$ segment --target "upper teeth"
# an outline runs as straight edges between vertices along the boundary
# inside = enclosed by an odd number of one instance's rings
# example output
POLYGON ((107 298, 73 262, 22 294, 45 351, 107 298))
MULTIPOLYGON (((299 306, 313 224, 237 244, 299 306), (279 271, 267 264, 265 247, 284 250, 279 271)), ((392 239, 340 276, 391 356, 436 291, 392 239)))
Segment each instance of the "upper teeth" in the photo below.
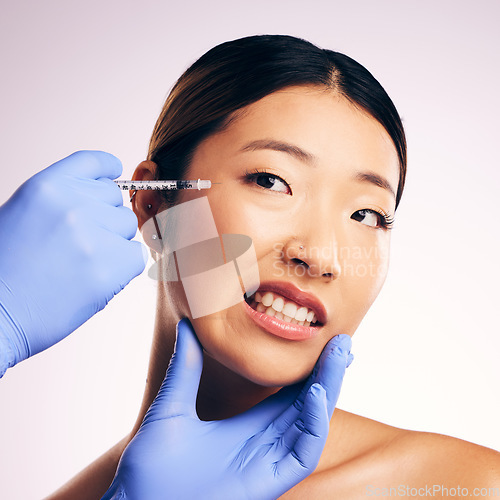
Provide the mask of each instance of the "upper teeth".
POLYGON ((260 292, 255 292, 254 300, 258 303, 257 308, 258 312, 264 312, 269 315, 276 316, 286 321, 294 320, 300 324, 308 323, 315 323, 317 319, 314 311, 303 306, 298 305, 294 302, 284 298, 275 292, 266 292, 263 294, 260 292))

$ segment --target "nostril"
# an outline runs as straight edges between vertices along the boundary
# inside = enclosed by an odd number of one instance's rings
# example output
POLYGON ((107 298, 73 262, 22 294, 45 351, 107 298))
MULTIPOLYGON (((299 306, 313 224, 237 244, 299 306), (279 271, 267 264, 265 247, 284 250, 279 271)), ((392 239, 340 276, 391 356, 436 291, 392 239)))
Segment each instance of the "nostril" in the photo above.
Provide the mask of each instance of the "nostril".
POLYGON ((301 260, 297 258, 292 258, 291 261, 299 265, 304 265, 306 268, 309 267, 308 264, 301 260))

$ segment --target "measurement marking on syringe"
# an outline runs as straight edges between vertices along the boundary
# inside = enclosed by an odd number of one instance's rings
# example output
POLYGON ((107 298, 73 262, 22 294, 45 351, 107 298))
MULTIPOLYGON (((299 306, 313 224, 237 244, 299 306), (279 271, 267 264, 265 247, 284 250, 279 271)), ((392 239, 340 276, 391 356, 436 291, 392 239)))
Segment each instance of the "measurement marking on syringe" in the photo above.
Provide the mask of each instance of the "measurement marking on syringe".
POLYGON ((210 180, 203 180, 200 179, 196 180, 166 180, 150 181, 140 180, 136 181, 128 180, 116 180, 114 181, 120 189, 125 190, 168 190, 191 189, 209 189, 212 184, 210 180))

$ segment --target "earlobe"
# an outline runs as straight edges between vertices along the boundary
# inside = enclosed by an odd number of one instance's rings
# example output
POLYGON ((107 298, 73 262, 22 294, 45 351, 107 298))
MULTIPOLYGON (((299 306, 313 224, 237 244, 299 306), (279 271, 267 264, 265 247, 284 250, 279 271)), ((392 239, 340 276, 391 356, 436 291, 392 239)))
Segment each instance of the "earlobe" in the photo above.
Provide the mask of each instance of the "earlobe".
MULTIPOLYGON (((159 196, 157 191, 141 190, 131 190, 130 193, 132 208, 138 219, 138 227, 140 231, 143 224, 148 220, 157 212, 160 202, 159 196)), ((137 167, 132 177, 132 180, 155 180, 157 165, 151 161, 147 160, 140 163, 137 167)))

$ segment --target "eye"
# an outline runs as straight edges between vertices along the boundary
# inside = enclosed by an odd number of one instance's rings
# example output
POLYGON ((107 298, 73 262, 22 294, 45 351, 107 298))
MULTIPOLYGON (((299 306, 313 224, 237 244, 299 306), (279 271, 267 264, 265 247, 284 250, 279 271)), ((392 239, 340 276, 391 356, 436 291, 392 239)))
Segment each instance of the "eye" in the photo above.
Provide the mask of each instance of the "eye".
POLYGON ((363 209, 355 212, 350 218, 357 221, 365 225, 376 228, 380 228, 388 230, 392 228, 394 221, 393 217, 387 214, 370 209, 363 209))
POLYGON ((282 192, 286 194, 292 194, 290 186, 285 180, 278 176, 264 171, 259 171, 245 172, 245 181, 248 183, 254 183, 267 190, 282 192))

